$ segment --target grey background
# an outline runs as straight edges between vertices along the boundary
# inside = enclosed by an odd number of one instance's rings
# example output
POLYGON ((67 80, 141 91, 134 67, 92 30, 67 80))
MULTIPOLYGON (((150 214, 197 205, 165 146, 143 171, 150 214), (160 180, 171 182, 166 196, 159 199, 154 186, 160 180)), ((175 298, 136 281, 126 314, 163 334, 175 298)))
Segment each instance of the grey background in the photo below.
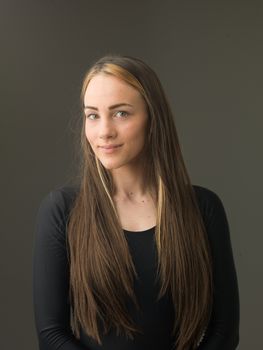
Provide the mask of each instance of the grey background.
POLYGON ((73 136, 72 130, 78 117, 79 93, 83 74, 94 60, 107 53, 121 53, 140 57, 153 67, 161 79, 175 114, 176 123, 186 163, 193 183, 207 187, 215 191, 222 199, 228 216, 239 284, 241 308, 240 350, 263 348, 262 333, 262 203, 262 59, 262 1, 186 1, 28 1, 0 1, 1 141, 2 159, 1 166, 2 204, 1 215, 1 326, 0 349, 37 349, 32 306, 32 251, 35 215, 41 198, 48 192, 68 179, 74 167, 73 136))

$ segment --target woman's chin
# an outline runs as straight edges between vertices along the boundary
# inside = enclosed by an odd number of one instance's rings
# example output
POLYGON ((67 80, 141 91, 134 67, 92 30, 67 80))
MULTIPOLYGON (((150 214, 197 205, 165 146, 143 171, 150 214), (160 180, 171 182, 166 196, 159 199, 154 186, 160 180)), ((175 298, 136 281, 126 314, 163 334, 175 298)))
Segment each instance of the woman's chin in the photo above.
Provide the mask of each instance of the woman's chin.
POLYGON ((104 159, 100 159, 100 161, 104 168, 106 168, 108 170, 112 170, 120 168, 123 164, 122 162, 114 161, 108 161, 104 159))

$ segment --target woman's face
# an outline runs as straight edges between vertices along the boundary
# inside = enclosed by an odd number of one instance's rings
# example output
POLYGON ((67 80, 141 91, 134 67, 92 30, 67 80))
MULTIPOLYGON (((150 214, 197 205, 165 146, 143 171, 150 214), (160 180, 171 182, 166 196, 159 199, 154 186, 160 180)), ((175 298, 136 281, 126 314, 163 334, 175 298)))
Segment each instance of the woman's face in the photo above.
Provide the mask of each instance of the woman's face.
POLYGON ((86 137, 94 152, 106 169, 116 169, 125 166, 132 166, 136 165, 144 145, 145 141, 148 116, 146 104, 140 93, 134 88, 125 82, 118 78, 110 75, 99 73, 91 79, 87 87, 84 97, 84 109, 86 118, 85 123, 85 131, 86 137), (119 146, 112 149, 102 148, 110 145, 119 146))

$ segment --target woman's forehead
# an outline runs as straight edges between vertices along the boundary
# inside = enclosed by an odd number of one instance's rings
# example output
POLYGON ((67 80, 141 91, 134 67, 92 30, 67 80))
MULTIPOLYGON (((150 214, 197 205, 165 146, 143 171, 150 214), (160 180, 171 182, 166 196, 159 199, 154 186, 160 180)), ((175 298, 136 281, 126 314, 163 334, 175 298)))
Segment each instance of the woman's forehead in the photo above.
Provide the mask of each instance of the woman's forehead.
POLYGON ((113 103, 138 103, 142 98, 138 90, 133 87, 121 79, 111 75, 101 74, 96 74, 90 81, 86 89, 84 96, 84 105, 92 105, 101 104, 102 102, 113 103))

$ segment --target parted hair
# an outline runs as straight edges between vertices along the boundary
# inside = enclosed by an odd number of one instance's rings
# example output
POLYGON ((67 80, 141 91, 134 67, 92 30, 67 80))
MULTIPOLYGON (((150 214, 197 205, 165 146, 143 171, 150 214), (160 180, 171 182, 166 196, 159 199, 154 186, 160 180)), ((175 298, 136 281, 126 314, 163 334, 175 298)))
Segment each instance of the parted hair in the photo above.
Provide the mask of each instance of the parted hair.
POLYGON ((141 309, 132 285, 137 274, 113 199, 116 190, 110 172, 102 164, 93 151, 85 135, 84 95, 90 81, 96 74, 105 74, 117 77, 139 91, 146 104, 148 116, 147 135, 144 147, 145 157, 145 189, 154 195, 156 207, 156 224, 154 237, 158 255, 156 274, 156 281, 159 285, 158 301, 166 292, 170 294, 174 306, 175 316, 172 334, 175 348, 179 350, 188 350, 197 348, 208 325, 212 313, 213 293, 213 282, 211 253, 205 225, 198 205, 198 201, 184 162, 175 124, 175 119, 161 83, 155 71, 139 58, 115 54, 109 54, 97 60, 84 75, 80 94, 81 122, 79 137, 80 160, 78 169, 79 189, 70 211, 67 223, 67 244, 70 267, 70 284, 69 288, 71 316, 71 328, 76 338, 80 338, 81 328, 99 344, 103 344, 100 337, 114 327, 118 334, 123 334, 132 339, 135 333, 142 333, 141 329, 135 324, 128 312, 127 299, 134 304, 137 310, 141 309))

